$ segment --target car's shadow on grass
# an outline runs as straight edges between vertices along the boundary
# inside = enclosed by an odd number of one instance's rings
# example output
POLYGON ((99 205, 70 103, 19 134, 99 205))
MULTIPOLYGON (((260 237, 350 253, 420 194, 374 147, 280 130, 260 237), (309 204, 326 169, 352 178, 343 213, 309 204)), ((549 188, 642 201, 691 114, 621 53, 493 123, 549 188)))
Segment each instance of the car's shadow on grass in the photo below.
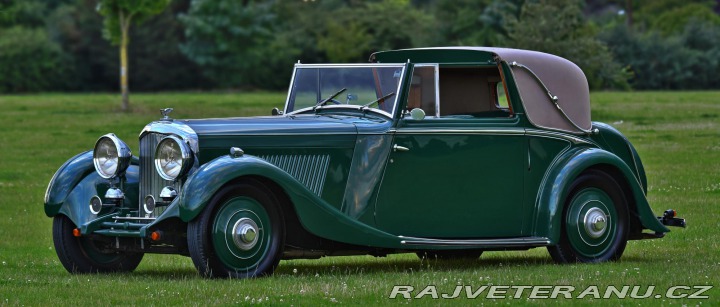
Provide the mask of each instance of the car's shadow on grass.
POLYGON ((554 264, 550 258, 537 257, 487 258, 481 257, 477 259, 455 259, 451 260, 434 258, 426 259, 413 258, 408 256, 399 259, 387 258, 361 258, 345 259, 341 257, 336 260, 318 262, 306 261, 289 261, 281 263, 275 273, 276 276, 330 274, 337 275, 400 273, 405 273, 429 271, 448 271, 446 272, 507 267, 534 267, 554 264))
MULTIPOLYGON (((504 256, 500 257, 494 256, 487 257, 483 256, 477 259, 446 260, 442 259, 414 259, 410 257, 404 257, 400 259, 381 259, 375 260, 371 258, 354 260, 350 261, 341 259, 333 262, 324 261, 315 263, 311 261, 292 261, 282 262, 275 273, 276 276, 305 275, 313 276, 317 274, 349 275, 360 274, 407 273, 430 271, 451 272, 473 270, 487 270, 492 271, 512 269, 534 269, 546 267, 556 269, 563 266, 584 266, 591 267, 605 264, 582 263, 574 264, 557 264, 548 256, 519 256, 504 256)), ((637 263, 647 264, 652 263, 660 263, 661 259, 650 256, 632 256, 623 258, 618 262, 608 262, 611 266, 616 263, 622 266, 626 266, 637 263)))
MULTIPOLYGON (((545 267, 549 269, 561 266, 594 266, 603 264, 557 264, 548 256, 533 255, 529 256, 505 256, 484 255, 477 259, 420 259, 413 256, 403 256, 399 258, 395 256, 375 258, 370 256, 364 257, 328 257, 321 260, 292 260, 282 261, 274 273, 274 277, 280 278, 293 276, 298 277, 306 276, 311 277, 321 275, 345 275, 349 276, 370 274, 415 273, 431 271, 436 272, 454 272, 482 270, 491 271, 513 269, 535 269, 545 267)), ((194 268, 161 268, 145 267, 128 275, 141 278, 173 280, 202 279, 194 268)), ((625 256, 617 263, 627 265, 635 263, 659 263, 663 260, 647 255, 639 256, 625 256)))

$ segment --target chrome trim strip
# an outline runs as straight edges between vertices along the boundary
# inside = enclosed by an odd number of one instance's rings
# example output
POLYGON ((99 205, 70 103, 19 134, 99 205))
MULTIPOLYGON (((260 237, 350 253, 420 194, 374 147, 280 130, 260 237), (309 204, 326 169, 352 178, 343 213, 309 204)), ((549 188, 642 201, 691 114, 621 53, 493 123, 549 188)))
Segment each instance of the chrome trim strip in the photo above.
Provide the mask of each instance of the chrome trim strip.
MULTIPOLYGON (((440 116, 440 99, 439 72, 439 64, 437 63, 423 63, 421 64, 415 64, 414 67, 433 67, 434 71, 434 75, 435 97, 435 112, 434 116, 439 118, 440 116)), ((412 82, 412 77, 410 81, 412 82)))
POLYGON ((387 131, 391 133, 402 134, 466 134, 489 135, 525 135, 525 129, 519 129, 515 128, 511 129, 424 129, 404 128, 392 130, 387 131))
POLYGON ((284 116, 292 115, 310 110, 338 108, 347 108, 354 105, 332 105, 307 107, 299 110, 295 110, 289 113, 287 112, 290 96, 290 94, 295 82, 295 76, 297 69, 302 68, 363 68, 386 67, 394 67, 401 68, 402 72, 394 96, 395 98, 392 112, 389 113, 379 109, 369 108, 358 105, 358 110, 370 110, 384 115, 391 118, 394 113, 398 110, 398 101, 402 93, 400 92, 407 73, 407 63, 391 63, 351 64, 303 64, 297 63, 294 67, 293 74, 289 88, 284 110, 284 116))
POLYGON ((293 66, 296 68, 346 68, 369 67, 395 67, 399 66, 402 67, 407 63, 345 63, 339 64, 335 63, 335 64, 331 63, 317 64, 307 64, 297 63, 293 66))
POLYGON ((636 179, 642 189, 646 189, 643 186, 642 180, 640 178, 640 173, 638 164, 635 158, 635 154, 631 144, 627 139, 628 138, 624 138, 626 145, 632 159, 636 173, 636 179))
MULTIPOLYGON (((356 135, 360 134, 356 132, 323 132, 301 133, 294 133, 290 132, 284 133, 264 133, 266 132, 254 133, 239 132, 235 133, 222 133, 222 136, 307 136, 330 135, 356 135)), ((377 133, 369 133, 372 134, 379 134, 377 133)), ((207 135, 212 135, 211 133, 207 135)))
POLYGON ((538 130, 532 129, 527 129, 525 133, 529 136, 546 137, 559 139, 569 141, 575 144, 588 144, 598 146, 594 142, 577 137, 572 135, 568 135, 563 133, 551 131, 538 130))
POLYGON ((406 128, 402 128, 398 129, 392 129, 388 130, 388 133, 402 134, 462 134, 485 135, 526 135, 530 136, 554 138, 569 141, 575 144, 583 144, 596 145, 593 141, 584 139, 573 135, 564 134, 560 132, 531 129, 514 128, 510 129, 428 129, 406 128))
POLYGON ((293 71, 288 88, 288 93, 287 93, 285 105, 283 109, 283 115, 281 116, 287 116, 287 109, 289 101, 293 87, 294 82, 297 70, 297 64, 296 64, 293 69, 293 71))
MULTIPOLYGON (((549 177, 551 172, 547 170, 551 170, 555 168, 566 152, 567 152, 573 147, 568 143, 559 153, 555 155, 555 156, 547 168, 544 174, 539 187, 544 187, 548 182, 550 178, 549 177)), ((541 195, 544 191, 542 189, 538 189, 536 194, 533 208, 534 212, 533 214, 534 218, 532 223, 534 228, 537 220, 538 221, 540 217, 540 210, 537 209, 540 207, 539 201, 541 200, 541 195)))
MULTIPOLYGON (((182 181, 177 181, 165 180, 157 173, 154 160, 156 148, 158 144, 166 135, 152 131, 143 134, 140 140, 139 167, 139 212, 144 212, 143 208, 144 198, 148 195, 153 195, 154 199, 158 199, 162 189, 167 186, 172 186, 180 193, 182 186, 182 181)), ((156 205, 155 210, 148 217, 156 217, 163 213, 167 206, 160 206, 156 205)))
MULTIPOLYGON (((323 106, 313 107, 308 107, 300 109, 301 110, 296 110, 287 114, 288 116, 295 115, 299 113, 316 110, 335 109, 352 109, 360 111, 371 111, 391 118, 392 116, 391 114, 382 110, 378 109, 365 107, 358 105, 327 105, 323 106)), ((313 112, 313 115, 317 114, 313 112)), ((396 100, 397 103, 397 97, 396 100)))
POLYGON ((435 117, 439 118, 441 113, 440 112, 440 94, 439 73, 439 65, 435 65, 435 81, 436 95, 435 108, 436 106, 435 113, 435 117))
POLYGON ((180 137, 190 145, 190 147, 194 154, 199 154, 199 145, 197 133, 189 126, 183 123, 176 121, 155 121, 145 126, 138 137, 141 139, 147 134, 152 133, 157 133, 167 135, 176 135, 180 137))
POLYGON ((114 220, 136 220, 149 221, 153 221, 157 219, 153 217, 129 217, 117 216, 112 218, 114 220))
POLYGON ((443 239, 419 238, 411 237, 397 236, 402 239, 400 243, 404 245, 420 245, 443 246, 466 246, 489 247, 518 246, 523 246, 532 245, 543 246, 551 244, 549 238, 541 237, 501 238, 503 239, 470 239, 466 240, 458 239, 451 239, 447 240, 443 239))

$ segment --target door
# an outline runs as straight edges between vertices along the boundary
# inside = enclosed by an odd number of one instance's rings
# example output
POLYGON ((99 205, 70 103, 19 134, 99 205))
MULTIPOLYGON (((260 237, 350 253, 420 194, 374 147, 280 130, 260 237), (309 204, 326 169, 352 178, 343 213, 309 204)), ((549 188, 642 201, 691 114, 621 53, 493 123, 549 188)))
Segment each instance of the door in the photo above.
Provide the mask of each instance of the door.
MULTIPOLYGON (((523 178, 527 165, 527 144, 523 129, 517 126, 519 120, 507 110, 490 110, 478 113, 477 106, 470 112, 464 112, 462 106, 445 107, 445 103, 474 103, 481 94, 475 95, 471 102, 462 102, 461 96, 456 92, 452 94, 456 99, 451 100, 442 95, 442 90, 454 90, 450 85, 445 89, 441 78, 439 110, 435 110, 439 116, 429 116, 425 119, 415 120, 405 117, 399 120, 394 137, 395 148, 389 157, 376 204, 376 222, 379 228, 395 235, 440 238, 485 238, 521 236, 523 215, 523 178), (444 107, 454 114, 442 113, 444 107)), ((487 88, 497 88, 497 81, 491 78, 487 88)), ((451 79, 454 73, 450 72, 446 75, 451 79)))

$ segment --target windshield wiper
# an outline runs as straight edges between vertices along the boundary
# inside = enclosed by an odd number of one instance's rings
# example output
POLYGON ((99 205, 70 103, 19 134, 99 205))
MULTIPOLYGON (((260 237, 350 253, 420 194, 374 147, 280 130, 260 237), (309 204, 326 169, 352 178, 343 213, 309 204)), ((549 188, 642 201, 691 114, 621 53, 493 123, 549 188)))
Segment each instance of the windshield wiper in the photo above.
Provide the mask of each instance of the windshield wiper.
POLYGON ((368 107, 374 104, 384 100, 389 97, 395 94, 396 93, 392 92, 384 96, 366 104, 361 107, 361 109, 367 108, 368 107))
POLYGON ((342 88, 342 89, 331 96, 325 99, 318 102, 315 106, 315 108, 325 105, 327 102, 332 100, 347 89, 348 88, 342 88))

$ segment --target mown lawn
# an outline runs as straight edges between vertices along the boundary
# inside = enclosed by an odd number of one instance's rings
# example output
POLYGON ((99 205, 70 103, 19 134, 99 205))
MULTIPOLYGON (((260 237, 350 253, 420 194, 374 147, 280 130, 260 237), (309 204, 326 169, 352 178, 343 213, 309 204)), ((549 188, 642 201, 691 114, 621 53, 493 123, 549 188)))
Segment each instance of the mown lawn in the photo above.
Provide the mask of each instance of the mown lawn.
POLYGON ((42 204, 46 185, 56 169, 76 153, 90 149, 100 135, 113 132, 126 141, 137 153, 137 135, 145 124, 159 117, 159 108, 173 107, 175 118, 225 117, 269 114, 272 107, 283 107, 285 93, 196 93, 138 94, 131 96, 134 110, 130 115, 117 112, 117 94, 53 94, 18 96, 0 96, 0 305, 135 305, 164 304, 183 305, 280 304, 309 305, 338 303, 350 305, 416 303, 427 305, 448 304, 540 303, 623 305, 717 305, 720 300, 720 99, 720 92, 664 92, 606 93, 592 94, 593 119, 612 124, 626 134, 637 148, 646 167, 649 183, 649 200, 656 214, 675 207, 690 225, 687 229, 675 229, 661 240, 630 241, 621 260, 615 263, 563 265, 554 265, 544 248, 521 252, 487 252, 478 261, 460 262, 420 261, 412 254, 394 255, 383 258, 365 256, 283 261, 274 276, 255 280, 206 280, 198 276, 189 258, 169 255, 148 255, 135 273, 116 275, 69 275, 58 261, 52 242, 51 219, 44 215, 42 204), (427 296, 421 299, 387 299, 393 285, 411 285, 418 289, 435 284, 440 291, 452 292, 456 284, 476 288, 485 285, 570 285, 580 289, 590 286, 654 285, 656 295, 675 285, 713 285, 713 289, 704 294, 711 297, 703 300, 658 298, 597 301, 589 298, 570 300, 515 299, 499 300, 434 300, 427 296))

